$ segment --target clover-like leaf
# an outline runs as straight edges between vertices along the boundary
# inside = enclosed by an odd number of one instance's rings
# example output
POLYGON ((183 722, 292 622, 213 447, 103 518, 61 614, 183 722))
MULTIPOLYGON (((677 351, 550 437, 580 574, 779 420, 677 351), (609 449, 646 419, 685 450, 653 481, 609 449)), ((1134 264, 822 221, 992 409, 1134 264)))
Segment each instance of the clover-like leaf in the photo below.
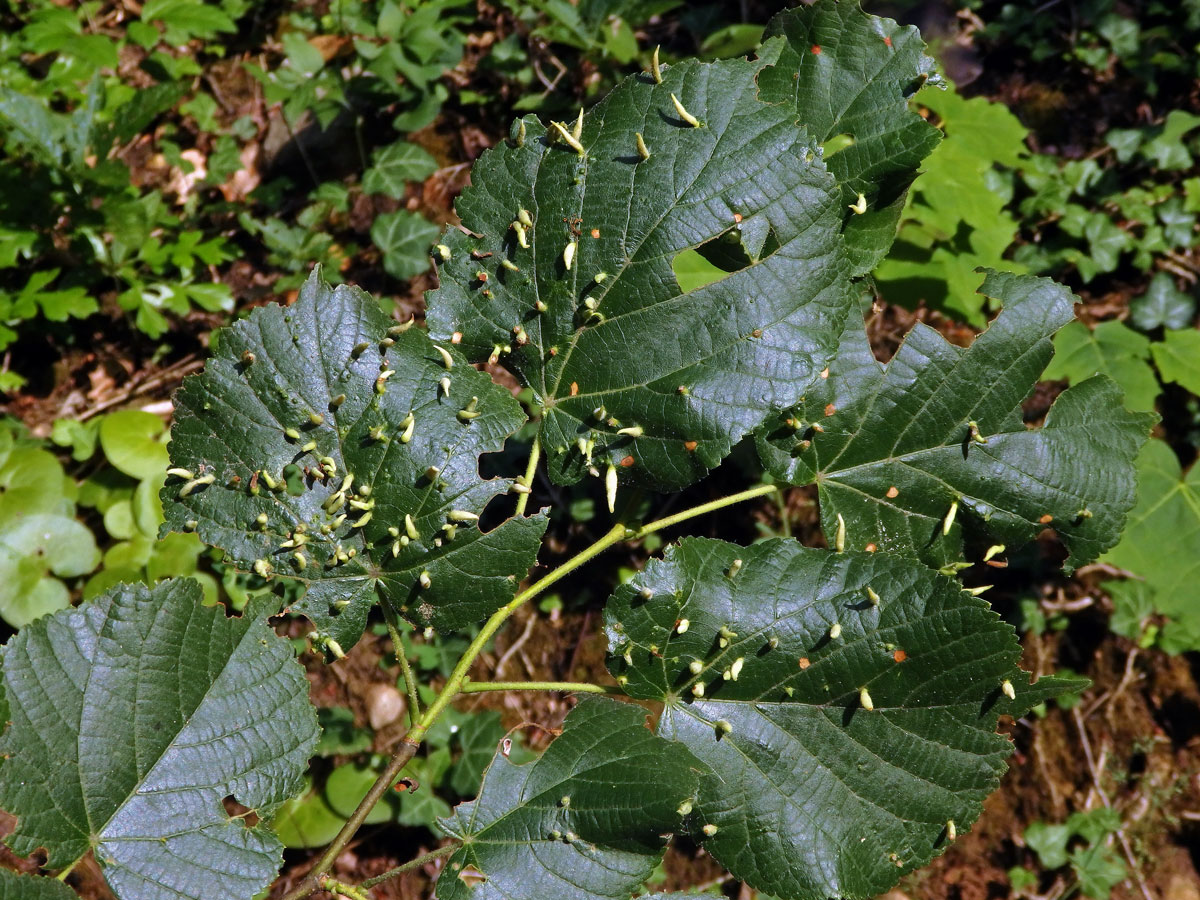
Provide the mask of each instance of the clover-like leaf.
POLYGON ((585 696, 564 721, 563 731, 538 760, 518 767, 499 751, 486 772, 478 799, 459 805, 441 826, 464 843, 446 863, 436 888, 440 900, 544 900, 597 900, 601 898, 627 898, 650 874, 661 856, 665 835, 680 823, 680 806, 696 796, 698 763, 690 754, 646 729, 646 712, 638 706, 585 696))
POLYGON ((227 619, 221 607, 203 607, 198 582, 178 579, 154 586, 122 585, 81 606, 48 616, 22 629, 3 649, 3 691, 9 707, 9 726, 0 741, 0 805, 18 818, 17 828, 5 841, 19 855, 46 848, 48 868, 63 868, 91 849, 117 897, 160 900, 208 896, 248 897, 265 888, 278 871, 283 846, 267 829, 231 817, 221 804, 227 796, 265 816, 296 791, 319 732, 308 696, 308 684, 289 644, 275 635, 257 613, 227 619))
POLYGON ((604 465, 616 466, 621 480, 668 491, 696 481, 771 411, 800 397, 830 356, 850 305, 841 235, 842 194, 786 106, 765 104, 756 97, 760 63, 730 60, 707 64, 687 61, 663 71, 661 85, 645 74, 627 77, 576 126, 543 127, 532 117, 518 123, 513 138, 482 155, 456 208, 470 234, 452 230, 445 237, 440 287, 428 295, 430 333, 442 340, 459 333, 462 347, 475 361, 496 355, 531 388, 542 410, 541 435, 552 479, 567 484, 604 465), (707 246, 730 234, 742 252, 719 281, 681 291, 671 266, 678 254, 707 246))
POLYGON ((763 56, 774 64, 759 75, 762 100, 790 104, 814 141, 826 146, 825 163, 841 187, 847 248, 858 275, 871 271, 891 246, 908 189, 917 174, 918 166, 940 141, 941 133, 909 106, 909 100, 923 84, 940 82, 917 28, 864 13, 856 2, 821 1, 782 12, 773 18, 764 32, 763 56), (867 204, 864 212, 848 210, 861 192, 867 204), (772 47, 771 38, 782 37, 783 42, 772 47))
POLYGON ((874 896, 945 848, 951 826, 961 831, 979 816, 984 798, 996 787, 1012 744, 995 731, 999 714, 1014 715, 1078 682, 1044 677, 1033 686, 1017 665, 1021 650, 1012 627, 954 582, 909 558, 859 552, 836 553, 777 538, 745 548, 711 539, 686 539, 613 594, 606 611, 611 669, 631 696, 665 703, 657 733, 681 743, 710 768, 688 819, 689 829, 733 876, 785 900, 874 896))
POLYGON ((176 396, 176 419, 170 449, 175 473, 162 491, 168 530, 195 530, 205 542, 224 550, 237 564, 267 577, 297 581, 308 588, 303 600, 294 606, 346 650, 360 637, 370 607, 379 595, 415 622, 450 629, 481 621, 512 597, 517 583, 533 563, 547 520, 543 515, 510 519, 486 533, 474 521, 492 497, 509 491, 511 479, 481 479, 477 466, 480 453, 497 451, 526 418, 509 392, 469 366, 454 349, 435 346, 421 329, 396 326, 363 291, 342 285, 333 291, 314 273, 291 308, 265 307, 220 333, 218 348, 203 374, 188 379, 176 396))
POLYGON ((823 529, 832 546, 841 534, 843 546, 912 553, 938 567, 962 560, 964 542, 1012 546, 1031 540, 1046 526, 1054 527, 1069 551, 1068 570, 1093 559, 1116 543, 1135 496, 1134 460, 1156 416, 1126 411, 1118 385, 1102 375, 1074 385, 1058 397, 1040 429, 1025 426, 1020 406, 1051 357, 1051 335, 1073 318, 1072 293, 1044 278, 991 272, 980 290, 1005 304, 992 325, 965 350, 949 344, 935 331, 918 323, 886 366, 875 360, 860 321, 847 326, 836 360, 801 406, 772 420, 757 437, 760 454, 772 475, 794 484, 818 483, 823 529))

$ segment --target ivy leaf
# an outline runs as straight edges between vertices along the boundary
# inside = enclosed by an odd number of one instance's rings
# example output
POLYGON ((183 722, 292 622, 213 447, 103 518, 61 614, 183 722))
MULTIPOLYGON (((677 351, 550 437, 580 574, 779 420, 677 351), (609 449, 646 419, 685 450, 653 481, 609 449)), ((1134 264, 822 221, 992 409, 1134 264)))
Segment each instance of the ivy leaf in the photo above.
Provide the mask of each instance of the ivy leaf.
POLYGON ((1135 326, 1142 331, 1150 331, 1159 327, 1170 329, 1184 329, 1190 325, 1196 310, 1196 299, 1177 289, 1173 276, 1166 272, 1159 272, 1151 280, 1146 292, 1130 301, 1130 317, 1135 326))
POLYGON ((941 133, 909 106, 909 100, 924 83, 941 84, 916 28, 864 13, 857 4, 825 0, 779 13, 766 27, 763 55, 775 63, 759 76, 763 101, 787 103, 799 113, 799 121, 819 145, 843 135, 850 141, 825 160, 841 188, 847 245, 857 276, 870 271, 883 258, 893 241, 907 191, 917 174, 918 166, 940 141, 941 133), (848 210, 861 192, 867 200, 867 212, 857 216, 848 210), (782 35, 784 42, 774 57, 768 41, 782 35))
POLYGON ((221 803, 228 795, 265 817, 296 791, 319 733, 304 674, 287 642, 268 629, 258 611, 227 619, 221 607, 202 607, 200 585, 191 579, 160 582, 157 586, 122 585, 77 608, 65 610, 23 628, 3 649, 3 683, 11 723, 0 742, 0 806, 18 817, 17 829, 5 841, 20 856, 45 847, 50 868, 62 868, 92 849, 116 896, 152 900, 208 896, 248 897, 265 888, 278 871, 283 846, 270 831, 229 816, 221 803))
POLYGON ((515 586, 533 563, 548 519, 543 515, 510 519, 486 533, 470 521, 492 498, 509 490, 511 479, 482 479, 477 468, 480 453, 497 451, 526 418, 511 394, 471 367, 451 348, 452 368, 447 368, 438 348, 417 328, 400 331, 365 292, 344 285, 332 290, 314 272, 291 308, 265 307, 220 333, 217 350, 203 374, 187 379, 177 395, 170 461, 198 478, 172 477, 162 492, 168 530, 196 530, 203 541, 224 550, 239 566, 308 588, 301 603, 292 605, 347 650, 361 635, 370 606, 380 596, 416 623, 452 630, 484 619, 513 596, 515 586), (449 377, 449 395, 440 385, 449 377))
POLYGON ((1200 395, 1200 332, 1194 329, 1166 331, 1163 342, 1152 344, 1151 352, 1164 382, 1177 383, 1192 394, 1200 395))
POLYGON ((38 877, 20 874, 6 869, 0 869, 0 900, 78 900, 78 896, 64 883, 53 878, 38 877))
POLYGON ((1058 397, 1041 429, 1026 429, 1020 405, 1051 356, 1051 335, 1073 318, 1073 294, 1045 278, 991 272, 980 290, 1005 305, 990 327, 965 351, 948 343, 935 331, 918 323, 889 364, 876 362, 860 322, 849 325, 828 376, 809 392, 804 405, 778 417, 758 435, 759 452, 772 475, 794 484, 818 483, 823 530, 831 546, 844 522, 844 546, 915 554, 936 567, 962 560, 965 542, 1013 546, 1033 539, 1045 526, 1053 526, 1069 550, 1068 571, 1115 545, 1134 498, 1133 461, 1156 416, 1125 411, 1119 387, 1102 375, 1074 385, 1058 397))
POLYGON ((399 280, 409 279, 426 271, 430 267, 429 249, 441 230, 421 215, 404 210, 379 215, 374 221, 370 230, 371 238, 383 255, 383 266, 388 273, 399 280))
POLYGON ((440 900, 514 900, 626 898, 648 878, 661 856, 665 834, 678 827, 680 805, 697 794, 697 762, 686 752, 648 731, 645 711, 637 706, 585 695, 566 718, 562 733, 537 761, 517 767, 499 751, 484 776, 478 799, 457 806, 452 817, 442 820, 442 828, 465 843, 448 861, 436 886, 440 900))
POLYGON ((1147 443, 1137 461, 1138 496, 1120 543, 1105 555, 1103 561, 1141 576, 1154 595, 1155 605, 1160 612, 1185 623, 1196 618, 1193 587, 1200 572, 1200 466, 1193 464, 1185 475, 1176 453, 1165 441, 1155 439, 1147 443))
POLYGON ((584 157, 531 117, 520 121, 514 139, 489 150, 479 160, 456 208, 467 230, 447 232, 440 287, 428 295, 430 333, 441 340, 459 332, 465 352, 476 361, 496 355, 531 388, 542 410, 541 439, 553 480, 572 484, 593 469, 616 465, 621 481, 669 491, 696 481, 774 409, 795 401, 825 364, 850 306, 841 236, 842 195, 788 109, 759 102, 755 78, 762 64, 728 60, 709 64, 687 61, 663 71, 661 85, 647 75, 629 76, 587 114, 579 139, 584 157), (684 292, 671 269, 675 256, 711 244, 727 233, 739 234, 747 253, 738 267, 715 282, 684 292), (672 94, 701 125, 692 128, 673 104, 672 94), (650 157, 641 159, 635 138, 640 133, 650 157))
MULTIPOLYGON (((423 180, 437 169, 437 162, 430 154, 417 145, 404 141, 398 141, 376 151, 372 159, 372 166, 364 172, 362 183, 364 193, 383 194, 402 200, 408 183, 423 180)), ((423 254, 426 246, 421 248, 423 254)))
POLYGON ((632 697, 665 703, 657 733, 680 743, 712 771, 702 779, 687 828, 723 866, 756 889, 790 900, 875 896, 946 848, 950 819, 961 832, 979 816, 984 798, 996 787, 1012 743, 995 731, 999 715, 1016 716, 1080 680, 1043 677, 1034 686, 1017 666, 1021 650, 1013 630, 982 601, 911 558, 859 552, 833 553, 777 538, 745 548, 712 539, 686 539, 613 594, 606 611, 610 669, 632 697), (1005 697, 1005 681, 1011 685, 1016 699, 1005 697))
POLYGON ((1126 406, 1135 410, 1152 410, 1161 389, 1149 363, 1151 348, 1149 339, 1116 320, 1099 323, 1091 332, 1081 321, 1070 322, 1054 336, 1054 357, 1042 375, 1043 380, 1064 380, 1080 382, 1096 374, 1108 375, 1124 390, 1126 406))

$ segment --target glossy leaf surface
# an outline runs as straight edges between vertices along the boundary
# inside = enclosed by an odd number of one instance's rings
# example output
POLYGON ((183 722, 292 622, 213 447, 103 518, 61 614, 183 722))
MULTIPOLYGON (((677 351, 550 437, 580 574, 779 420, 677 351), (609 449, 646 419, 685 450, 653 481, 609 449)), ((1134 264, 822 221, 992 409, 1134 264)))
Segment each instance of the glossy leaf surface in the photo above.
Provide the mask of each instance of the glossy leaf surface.
POLYGON ((170 479, 162 493, 169 530, 195 529, 203 540, 226 551, 242 567, 302 584, 307 592, 296 608, 347 651, 361 634, 370 607, 380 596, 417 623, 452 629, 482 620, 511 598, 535 557, 547 520, 541 515, 510 519, 485 534, 473 520, 495 496, 508 492, 511 480, 480 478, 478 456, 498 450, 525 418, 509 392, 469 366, 453 347, 438 349, 418 327, 401 331, 364 292, 349 287, 329 288, 314 273, 291 308, 264 307, 220 334, 218 350, 203 374, 187 380, 176 396, 176 418, 171 445, 172 464, 187 471, 170 479))
POLYGON ((441 900, 515 900, 627 898, 650 874, 661 855, 665 836, 680 823, 679 805, 696 795, 698 763, 687 753, 646 729, 646 711, 635 705, 585 696, 567 717, 562 732, 539 759, 523 766, 512 765, 501 750, 486 772, 478 799, 459 805, 442 826, 465 844, 447 861, 436 891, 441 900))
POLYGON ((1046 279, 992 272, 981 290, 1004 303, 1004 309, 968 349, 952 346, 935 331, 919 323, 887 365, 876 361, 860 322, 848 325, 836 360, 803 405, 774 419, 758 437, 759 452, 773 475, 794 484, 818 483, 823 529, 832 547, 844 522, 844 547, 912 553, 936 567, 960 561, 966 544, 980 552, 994 543, 1010 548, 1033 539, 1044 527, 1053 527, 1069 550, 1068 570, 1091 560, 1116 543, 1135 496, 1134 459, 1154 420, 1153 414, 1127 412, 1119 387, 1104 375, 1074 385, 1058 397, 1040 429, 1025 426, 1021 405, 1052 356, 1051 336, 1073 318, 1072 293, 1046 279))
MULTIPOLYGON (((470 234, 452 230, 443 237, 450 257, 441 266, 441 286, 427 296, 431 334, 443 341, 458 333, 463 350, 475 361, 495 356, 533 390, 543 412, 541 435, 552 479, 565 484, 614 464, 621 480, 667 491, 696 481, 772 410, 796 400, 826 363, 850 305, 841 235, 841 193, 788 108, 759 101, 756 77, 762 64, 730 60, 709 64, 686 61, 663 71, 661 85, 645 74, 628 77, 586 115, 577 141, 582 155, 553 126, 549 131, 531 117, 518 123, 513 138, 482 155, 456 208, 470 234), (721 280, 687 291, 680 289, 671 266, 676 255, 721 241, 727 235, 740 255, 721 280), (648 158, 638 152, 640 133, 648 158)), ((561 127, 573 141, 573 123, 561 127)))
POLYGON ((948 820, 964 831, 979 815, 983 800, 997 785, 1012 744, 995 730, 1000 714, 1015 716, 1068 685, 1061 679, 1043 678, 1033 687, 1017 665, 1021 650, 1013 630, 982 601, 913 559, 860 552, 835 553, 776 538, 745 548, 716 540, 686 539, 612 595, 606 614, 611 669, 632 696, 665 703, 657 733, 680 743, 710 768, 688 820, 689 831, 737 878, 780 898, 866 897, 878 894, 946 848, 948 820), (1016 700, 1004 696, 1008 680, 1016 700))
POLYGON ((265 816, 296 791, 319 734, 305 676, 288 642, 276 636, 256 613, 227 619, 221 607, 202 607, 200 585, 190 579, 145 586, 118 586, 89 603, 43 618, 21 630, 3 649, 3 685, 11 723, 0 741, 0 806, 18 817, 17 829, 5 841, 21 856, 45 847, 50 868, 62 868, 92 849, 111 888, 122 900, 173 900, 214 895, 248 897, 265 888, 277 873, 283 846, 269 830, 229 816, 222 804, 227 796, 265 816))

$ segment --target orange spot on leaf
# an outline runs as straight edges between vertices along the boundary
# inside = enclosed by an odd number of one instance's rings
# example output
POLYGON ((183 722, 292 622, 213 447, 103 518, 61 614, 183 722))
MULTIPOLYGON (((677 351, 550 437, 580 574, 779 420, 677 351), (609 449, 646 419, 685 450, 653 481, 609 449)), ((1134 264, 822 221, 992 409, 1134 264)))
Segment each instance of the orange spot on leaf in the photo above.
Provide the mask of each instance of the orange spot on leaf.
POLYGON ((620 465, 627 468, 632 467, 635 463, 634 457, 630 455, 622 459, 620 465))
POLYGON ((689 452, 694 452, 697 447, 697 442, 693 440, 685 441, 684 444, 685 449, 689 452))
POLYGON ((866 552, 872 552, 870 553, 876 552, 877 546, 874 542, 870 542, 864 548, 866 552))
POLYGON ((1038 519, 1039 523, 1044 524, 1049 524, 1053 519, 1052 515, 1048 514, 1044 514, 1038 519))
POLYGON ((811 48, 811 52, 815 55, 820 55, 822 51, 821 45, 814 44, 811 48))
POLYGON ((735 223, 741 223, 743 220, 743 216, 738 213, 734 213, 733 219, 735 223))
POLYGON ((579 387, 577 383, 573 381, 570 386, 570 396, 576 396, 579 391, 579 387))
POLYGON ((824 413, 826 416, 830 416, 836 413, 836 407, 832 404, 827 404, 824 408, 824 413))
POLYGON ((800 669, 807 669, 811 665, 810 660, 806 657, 801 657, 798 661, 798 665, 800 669))
POLYGON ((892 40, 890 36, 884 36, 883 40, 886 46, 891 47, 892 45, 892 40))
POLYGON ((462 333, 457 331, 452 334, 451 340, 452 344, 457 344, 461 343, 462 337, 462 333))
POLYGON ((601 235, 599 229, 593 228, 590 233, 593 239, 599 239, 601 235))
POLYGON ((896 663, 904 662, 907 658, 907 652, 901 649, 894 650, 893 657, 896 663))
POLYGON ((891 486, 886 493, 887 498, 895 498, 899 492, 897 486, 891 486))
POLYGON ((827 367, 820 372, 820 377, 823 379, 827 379, 829 376, 829 368, 827 367))

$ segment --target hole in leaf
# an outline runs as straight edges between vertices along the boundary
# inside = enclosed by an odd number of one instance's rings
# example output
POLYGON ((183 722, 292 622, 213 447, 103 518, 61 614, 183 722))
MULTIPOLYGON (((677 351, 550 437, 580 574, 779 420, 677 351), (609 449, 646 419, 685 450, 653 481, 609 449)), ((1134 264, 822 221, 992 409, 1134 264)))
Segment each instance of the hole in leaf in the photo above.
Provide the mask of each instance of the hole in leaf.
POLYGON ((223 806, 230 819, 240 819, 243 825, 247 828, 253 828, 259 823, 259 817, 255 811, 239 803, 232 795, 228 795, 223 800, 223 806))
POLYGON ((827 159, 847 148, 855 144, 855 138, 850 133, 841 133, 832 136, 822 144, 823 157, 827 159))
POLYGON ((698 247, 681 251, 672 259, 672 267, 681 291, 688 292, 717 282, 760 261, 780 247, 778 241, 770 230, 760 231, 753 220, 748 219, 739 226, 735 226, 698 247))
POLYGON ((458 874, 458 878, 469 888, 473 888, 482 883, 487 882, 487 877, 478 869, 472 865, 466 865, 458 874))

